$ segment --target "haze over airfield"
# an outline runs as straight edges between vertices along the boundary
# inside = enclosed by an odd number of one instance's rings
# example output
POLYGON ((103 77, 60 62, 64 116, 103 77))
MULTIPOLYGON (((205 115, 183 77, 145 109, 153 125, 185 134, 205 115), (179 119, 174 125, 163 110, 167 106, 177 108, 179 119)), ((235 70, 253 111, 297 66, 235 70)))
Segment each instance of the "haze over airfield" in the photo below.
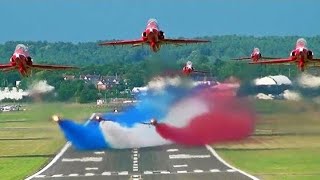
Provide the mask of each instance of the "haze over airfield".
POLYGON ((160 28, 165 32, 167 37, 185 37, 189 38, 193 37, 236 34, 241 35, 267 36, 274 35, 287 35, 310 36, 320 35, 320 23, 317 22, 320 17, 320 1, 314 0, 305 0, 301 1, 291 0, 269 0, 265 1, 251 0, 200 0, 163 0, 159 1, 141 0, 30 0, 1 0, 0 5, 0 44, 9 41, 32 41, 45 40, 51 42, 59 41, 72 42, 82 42, 112 39, 131 39, 140 38, 141 34, 144 29, 149 18, 156 18, 160 24, 160 28))

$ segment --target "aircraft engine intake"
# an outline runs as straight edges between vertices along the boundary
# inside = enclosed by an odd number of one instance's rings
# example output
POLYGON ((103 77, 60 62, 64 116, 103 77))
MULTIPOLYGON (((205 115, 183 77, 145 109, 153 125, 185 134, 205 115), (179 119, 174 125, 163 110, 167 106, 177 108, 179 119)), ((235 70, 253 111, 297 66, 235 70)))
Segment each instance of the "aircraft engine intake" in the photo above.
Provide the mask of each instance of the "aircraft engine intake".
POLYGON ((163 31, 159 31, 159 39, 164 39, 164 35, 165 36, 163 31))

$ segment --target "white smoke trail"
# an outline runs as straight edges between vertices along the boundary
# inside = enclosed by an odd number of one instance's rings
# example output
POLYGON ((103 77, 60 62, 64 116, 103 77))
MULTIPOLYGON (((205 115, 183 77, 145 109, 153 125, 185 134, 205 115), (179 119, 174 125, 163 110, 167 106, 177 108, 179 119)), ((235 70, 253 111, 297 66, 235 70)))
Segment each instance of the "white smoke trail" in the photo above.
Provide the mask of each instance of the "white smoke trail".
POLYGON ((316 88, 320 87, 320 77, 311 75, 312 74, 303 73, 298 79, 298 83, 301 87, 308 88, 316 88))
POLYGON ((18 89, 15 87, 13 87, 10 91, 8 87, 7 87, 2 90, 0 90, 0 101, 4 99, 8 99, 19 100, 23 99, 24 96, 28 96, 29 94, 28 92, 21 90, 23 89, 18 89))
POLYGON ((286 89, 283 93, 283 97, 288 100, 296 101, 300 101, 301 99, 301 97, 299 93, 293 91, 287 90, 286 89))
POLYGON ((164 139, 158 134, 153 126, 149 126, 141 124, 138 124, 133 127, 129 128, 124 127, 119 124, 115 122, 108 121, 104 121, 100 123, 100 127, 105 138, 108 143, 114 148, 129 148, 142 147, 155 146, 167 144, 170 144, 171 142, 164 139))
MULTIPOLYGON (((125 127, 116 122, 110 121, 102 121, 100 124, 100 128, 107 142, 114 148, 123 148, 144 147, 155 146, 167 144, 170 144, 171 142, 164 139, 156 132, 155 128, 151 125, 136 124, 132 127, 125 127)), ((181 127, 185 126, 189 123, 191 119, 208 111, 208 107, 200 98, 192 97, 186 97, 179 101, 171 107, 170 107, 169 111, 163 119, 158 119, 158 121, 167 123, 173 126, 177 127, 181 127)), ((164 92, 167 86, 181 86, 186 87, 185 85, 179 77, 173 78, 166 78, 158 77, 150 82, 148 85, 149 88, 155 91, 164 92)), ((143 118, 140 122, 146 121, 143 118)), ((189 84, 193 85, 192 84, 191 80, 189 84)), ((168 93, 164 93, 163 92, 164 96, 168 93)))
MULTIPOLYGON (((103 121, 100 123, 100 127, 105 138, 110 145, 114 148, 127 148, 142 147, 157 146, 166 144, 170 144, 171 142, 164 139, 157 133, 154 127, 150 125, 137 124, 130 128, 122 126, 116 122, 108 121, 103 121)), ((167 115, 164 119, 160 119, 161 122, 165 121, 167 123, 173 126, 177 127, 181 127, 185 126, 189 123, 191 119, 199 115, 208 111, 207 105, 198 98, 190 98, 180 102, 172 107, 167 115)))
POLYGON ((50 92, 54 90, 54 87, 48 84, 46 80, 41 80, 41 81, 33 83, 30 87, 29 86, 28 92, 30 95, 37 94, 49 93, 50 92))

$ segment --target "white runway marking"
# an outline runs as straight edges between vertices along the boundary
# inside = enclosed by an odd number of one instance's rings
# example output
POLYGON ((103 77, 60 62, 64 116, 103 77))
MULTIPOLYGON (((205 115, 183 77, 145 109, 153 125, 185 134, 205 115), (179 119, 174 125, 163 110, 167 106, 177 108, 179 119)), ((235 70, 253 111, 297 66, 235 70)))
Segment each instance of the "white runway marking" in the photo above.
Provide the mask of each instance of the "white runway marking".
POLYGON ((151 171, 144 171, 144 174, 153 174, 153 172, 151 171))
POLYGON ((234 169, 228 169, 227 172, 236 172, 236 170, 234 169))
POLYGON ((180 150, 177 149, 168 149, 167 152, 176 152, 180 150))
POLYGON ((220 170, 218 169, 210 169, 210 172, 220 172, 220 170))
POLYGON ((205 171, 198 169, 194 170, 193 172, 197 173, 201 173, 205 171))
POLYGON ((160 171, 160 174, 170 174, 170 172, 168 171, 160 171))
POLYGON ((110 176, 111 174, 111 172, 103 172, 102 175, 110 176))
POLYGON ((121 171, 123 172, 119 172, 118 175, 128 175, 128 171, 121 171))
POLYGON ((182 154, 177 154, 173 155, 169 155, 169 159, 186 159, 201 158, 209 158, 212 156, 210 155, 198 155, 182 154))
POLYGON ((55 174, 57 175, 52 175, 52 177, 62 177, 64 175, 62 174, 55 174))
POLYGON ((187 167, 189 166, 186 164, 182 164, 184 165, 173 165, 174 168, 187 167))
POLYGON ((86 170, 98 170, 98 167, 88 167, 86 168, 84 169, 86 170))
POLYGON ((259 180, 259 179, 247 173, 232 166, 222 159, 215 151, 211 146, 207 145, 206 146, 206 147, 213 155, 215 157, 222 163, 226 165, 226 166, 239 172, 245 175, 253 180, 259 180))
POLYGON ((105 154, 105 152, 103 151, 97 151, 93 153, 97 155, 105 154))
POLYGON ((100 162, 104 159, 101 157, 84 157, 82 158, 64 158, 63 157, 62 162, 100 162))
POLYGON ((90 173, 86 173, 85 176, 94 176, 96 174, 90 173))
POLYGON ((70 178, 71 177, 79 176, 79 174, 69 174, 70 178))
POLYGON ((133 167, 133 172, 137 172, 139 168, 138 162, 138 158, 140 157, 138 154, 138 149, 136 148, 132 150, 133 156, 133 164, 132 169, 133 167))

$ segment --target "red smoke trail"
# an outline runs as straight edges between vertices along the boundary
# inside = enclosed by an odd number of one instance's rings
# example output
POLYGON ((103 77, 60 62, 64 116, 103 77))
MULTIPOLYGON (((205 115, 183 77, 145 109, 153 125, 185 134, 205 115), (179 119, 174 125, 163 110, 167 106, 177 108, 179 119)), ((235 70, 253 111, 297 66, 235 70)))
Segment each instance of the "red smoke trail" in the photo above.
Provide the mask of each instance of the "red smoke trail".
POLYGON ((254 123, 255 117, 249 102, 243 99, 241 100, 234 96, 232 91, 223 91, 204 90, 199 95, 199 96, 209 108, 209 112, 203 114, 192 119, 189 124, 181 128, 174 127, 164 123, 158 123, 156 126, 156 131, 164 138, 180 144, 191 145, 199 145, 210 144, 232 140, 239 140, 248 137, 254 129, 254 123))

